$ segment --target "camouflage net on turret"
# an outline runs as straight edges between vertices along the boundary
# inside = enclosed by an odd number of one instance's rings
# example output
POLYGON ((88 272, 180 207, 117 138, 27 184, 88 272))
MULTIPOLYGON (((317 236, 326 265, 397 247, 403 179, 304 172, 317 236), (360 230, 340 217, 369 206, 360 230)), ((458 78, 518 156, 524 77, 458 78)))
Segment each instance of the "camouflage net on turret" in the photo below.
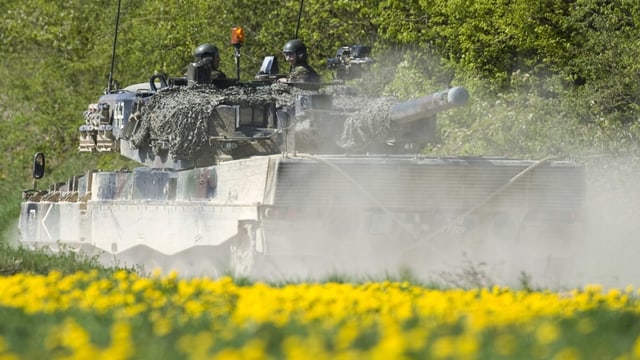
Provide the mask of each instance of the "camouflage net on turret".
POLYGON ((338 146, 348 151, 359 151, 364 149, 372 144, 384 142, 391 136, 391 127, 389 113, 390 107, 398 101, 394 98, 389 97, 371 98, 359 96, 337 98, 334 102, 335 108, 341 108, 344 113, 349 114, 345 121, 342 135, 336 141, 338 146))
POLYGON ((132 142, 138 147, 148 145, 153 139, 154 150, 167 149, 170 155, 175 159, 190 159, 209 143, 209 136, 215 135, 215 129, 209 129, 210 120, 217 121, 222 121, 216 111, 216 107, 222 104, 233 104, 256 105, 260 104, 273 103, 277 106, 290 105, 294 102, 295 95, 289 86, 282 84, 274 84, 270 86, 250 87, 233 86, 223 90, 211 85, 196 85, 188 87, 177 87, 161 90, 151 98, 142 110, 141 122, 136 131, 131 137, 132 142))
MULTIPOLYGON (((316 91, 302 90, 285 84, 275 84, 255 87, 247 86, 233 86, 222 90, 212 85, 199 84, 187 87, 176 87, 160 90, 142 107, 140 122, 130 140, 138 147, 152 145, 156 153, 166 149, 174 159, 190 159, 197 155, 200 150, 209 145, 210 136, 216 136, 216 129, 210 129, 208 124, 222 122, 215 108, 222 104, 251 106, 273 103, 277 106, 293 106, 297 96, 319 93, 316 91)), ((397 100, 389 97, 379 98, 371 98, 357 95, 339 87, 325 87, 318 92, 333 95, 333 111, 345 115, 344 127, 341 135, 335 139, 336 144, 347 151, 359 151, 374 143, 380 143, 387 140, 391 132, 389 109, 397 100)))

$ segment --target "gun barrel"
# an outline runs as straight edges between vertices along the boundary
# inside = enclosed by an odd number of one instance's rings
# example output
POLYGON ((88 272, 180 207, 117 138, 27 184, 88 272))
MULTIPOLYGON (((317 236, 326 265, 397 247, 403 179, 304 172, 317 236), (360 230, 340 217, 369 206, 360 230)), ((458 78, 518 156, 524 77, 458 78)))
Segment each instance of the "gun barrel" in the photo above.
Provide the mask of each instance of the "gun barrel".
POLYGON ((405 123, 421 119, 447 109, 464 105, 468 101, 469 95, 466 89, 459 87, 453 87, 453 88, 431 94, 404 102, 393 105, 389 111, 390 120, 397 123, 405 123))

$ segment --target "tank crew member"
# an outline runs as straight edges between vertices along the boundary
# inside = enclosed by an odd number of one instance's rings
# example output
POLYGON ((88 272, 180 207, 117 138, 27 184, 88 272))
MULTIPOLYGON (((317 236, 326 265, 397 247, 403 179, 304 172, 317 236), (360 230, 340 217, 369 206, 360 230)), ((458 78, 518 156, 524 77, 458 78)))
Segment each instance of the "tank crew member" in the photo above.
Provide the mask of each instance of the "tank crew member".
POLYGON ((195 59, 195 63, 201 65, 209 65, 211 69, 211 78, 209 78, 213 80, 220 79, 227 79, 226 75, 218 69, 220 62, 220 57, 218 48, 212 44, 207 43, 200 45, 195 49, 193 54, 195 59))
POLYGON ((308 55, 306 46, 300 39, 293 39, 286 43, 283 48, 283 54, 286 60, 292 67, 287 79, 282 79, 279 81, 298 82, 320 82, 320 77, 316 72, 307 62, 308 55))

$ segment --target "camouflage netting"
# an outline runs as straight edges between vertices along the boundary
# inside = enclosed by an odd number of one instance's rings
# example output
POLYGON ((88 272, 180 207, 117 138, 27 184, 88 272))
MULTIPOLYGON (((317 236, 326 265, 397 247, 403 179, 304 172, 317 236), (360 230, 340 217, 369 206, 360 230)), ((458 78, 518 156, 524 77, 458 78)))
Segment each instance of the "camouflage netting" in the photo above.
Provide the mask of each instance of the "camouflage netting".
POLYGON ((168 150, 170 155, 175 159, 189 159, 209 143, 209 135, 215 135, 215 129, 209 129, 209 119, 216 121, 222 121, 216 111, 217 106, 223 104, 236 104, 255 105, 269 103, 274 103, 278 106, 291 105, 296 96, 289 86, 282 84, 274 84, 270 86, 250 87, 233 86, 223 90, 211 85, 198 85, 187 87, 178 87, 162 90, 152 97, 142 110, 141 122, 131 139, 137 147, 148 145, 150 140, 154 140, 154 146, 158 149, 162 147, 168 150))
MULTIPOLYGON (((260 105, 274 102, 276 106, 292 106, 297 96, 318 93, 317 91, 302 90, 288 85, 275 83, 271 85, 259 86, 233 86, 225 89, 221 89, 211 85, 197 85, 186 87, 175 87, 162 90, 150 98, 143 108, 139 126, 130 138, 137 147, 146 146, 153 142, 155 152, 166 148, 174 159, 190 159, 209 143, 209 137, 216 134, 214 129, 209 129, 210 120, 222 122, 216 110, 217 105, 226 104, 260 105)), ((389 109, 396 100, 392 98, 369 98, 357 95, 343 87, 331 86, 318 91, 333 96, 333 111, 347 115, 342 135, 335 139, 337 145, 348 151, 358 151, 373 143, 384 142, 390 135, 389 109)))
POLYGON ((344 112, 349 114, 345 121, 342 135, 336 141, 338 146, 348 151, 358 151, 367 148, 369 145, 383 142, 391 136, 391 128, 389 114, 390 107, 398 101, 394 98, 389 97, 375 98, 371 98, 357 96, 340 98, 337 102, 334 99, 334 104, 337 108, 344 107, 344 112))

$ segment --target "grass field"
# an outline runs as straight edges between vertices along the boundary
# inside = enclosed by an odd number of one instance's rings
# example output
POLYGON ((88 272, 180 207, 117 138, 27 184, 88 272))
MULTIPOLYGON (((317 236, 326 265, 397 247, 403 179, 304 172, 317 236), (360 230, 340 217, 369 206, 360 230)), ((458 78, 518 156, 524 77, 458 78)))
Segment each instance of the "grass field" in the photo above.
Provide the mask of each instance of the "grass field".
POLYGON ((216 280, 202 278, 182 279, 175 274, 157 274, 143 278, 130 271, 114 271, 106 275, 94 270, 64 274, 54 271, 46 275, 17 274, 0 278, 0 359, 39 358, 74 359, 419 359, 640 359, 640 301, 634 288, 605 290, 595 285, 564 292, 518 290, 498 287, 467 289, 433 289, 404 282, 384 281, 355 284, 334 282, 282 284, 277 285, 236 281, 227 276, 216 280))

